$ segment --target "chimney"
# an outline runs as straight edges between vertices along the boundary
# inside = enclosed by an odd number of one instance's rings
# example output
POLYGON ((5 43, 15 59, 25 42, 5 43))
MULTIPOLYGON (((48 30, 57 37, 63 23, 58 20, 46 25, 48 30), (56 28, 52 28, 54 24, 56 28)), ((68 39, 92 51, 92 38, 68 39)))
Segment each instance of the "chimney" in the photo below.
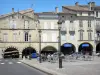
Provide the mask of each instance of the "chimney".
POLYGON ((95 2, 92 2, 91 6, 94 7, 95 7, 95 2))
POLYGON ((59 12, 58 7, 55 7, 55 12, 58 13, 59 12))
POLYGON ((14 13, 14 8, 12 8, 12 13, 14 13))
POLYGON ((89 2, 88 5, 89 10, 91 11, 92 3, 93 2, 89 2))
POLYGON ((77 2, 76 1, 75 6, 78 6, 80 4, 77 2))

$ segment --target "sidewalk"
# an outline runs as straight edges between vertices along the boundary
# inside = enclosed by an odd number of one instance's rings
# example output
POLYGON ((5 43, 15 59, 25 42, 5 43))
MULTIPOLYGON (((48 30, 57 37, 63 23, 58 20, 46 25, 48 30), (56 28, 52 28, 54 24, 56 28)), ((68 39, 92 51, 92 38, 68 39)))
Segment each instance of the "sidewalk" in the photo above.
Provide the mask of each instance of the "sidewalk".
POLYGON ((85 61, 71 62, 63 62, 63 67, 65 68, 59 69, 58 67, 58 63, 54 63, 46 62, 38 63, 40 62, 35 59, 29 60, 28 59, 24 60, 19 60, 22 62, 32 67, 34 67, 42 71, 46 72, 50 74, 57 75, 100 75, 100 58, 96 58, 98 57, 94 58, 94 61, 85 61))

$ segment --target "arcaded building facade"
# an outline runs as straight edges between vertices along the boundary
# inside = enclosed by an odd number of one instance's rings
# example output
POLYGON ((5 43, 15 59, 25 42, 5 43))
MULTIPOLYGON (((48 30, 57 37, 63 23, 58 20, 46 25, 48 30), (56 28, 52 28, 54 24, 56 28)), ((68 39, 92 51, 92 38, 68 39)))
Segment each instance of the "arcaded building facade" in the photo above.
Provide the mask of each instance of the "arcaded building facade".
POLYGON ((52 53, 58 51, 59 36, 58 23, 59 20, 62 20, 61 29, 61 49, 62 53, 66 54, 70 54, 75 52, 86 53, 92 54, 93 52, 96 53, 100 52, 100 24, 99 26, 100 20, 100 7, 98 6, 96 6, 95 2, 91 2, 86 5, 79 5, 77 1, 74 6, 62 6, 62 10, 63 11, 59 12, 57 7, 56 7, 54 12, 41 12, 37 13, 35 12, 31 9, 24 10, 15 12, 13 8, 12 11, 12 12, 8 14, 2 15, 0 17, 0 53, 16 53, 14 54, 18 53, 21 54, 25 52, 25 49, 29 55, 29 52, 26 50, 32 50, 32 52, 37 52, 38 54, 41 49, 41 53, 52 53))

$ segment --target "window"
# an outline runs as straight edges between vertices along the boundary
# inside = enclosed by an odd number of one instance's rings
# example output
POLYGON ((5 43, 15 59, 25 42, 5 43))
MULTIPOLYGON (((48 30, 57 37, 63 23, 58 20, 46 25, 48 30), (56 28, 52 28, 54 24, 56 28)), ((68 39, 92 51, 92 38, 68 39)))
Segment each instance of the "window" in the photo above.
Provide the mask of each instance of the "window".
POLYGON ((8 38, 8 34, 6 33, 4 33, 3 36, 3 41, 6 42, 7 42, 8 38))
POLYGON ((83 27, 83 21, 81 20, 79 20, 79 27, 83 27))
POLYGON ((56 33, 53 33, 52 36, 52 42, 56 42, 57 41, 57 37, 56 33))
POLYGON ((48 29, 48 27, 47 22, 44 22, 44 29, 48 29))
POLYGON ((88 32, 88 40, 92 40, 92 32, 88 32))
POLYGON ((13 33, 13 41, 16 41, 17 39, 17 33, 13 33))
POLYGON ((54 22, 51 22, 51 29, 54 29, 54 22))
POLYGON ((96 17, 98 17, 98 11, 96 11, 96 17))
POLYGON ((25 32, 25 41, 28 41, 28 32, 25 32))
POLYGON ((83 31, 80 31, 80 35, 79 36, 80 40, 83 40, 83 31))
POLYGON ((22 16, 22 19, 24 19, 24 16, 22 16))
POLYGON ((25 29, 29 29, 29 21, 25 21, 24 27, 25 29))
POLYGON ((42 35, 42 41, 45 42, 47 41, 47 34, 45 33, 43 34, 42 35))
POLYGON ((91 20, 88 20, 88 27, 91 27, 91 20))
POLYGON ((16 27, 16 22, 17 21, 14 20, 10 21, 10 28, 11 28, 15 29, 16 27))

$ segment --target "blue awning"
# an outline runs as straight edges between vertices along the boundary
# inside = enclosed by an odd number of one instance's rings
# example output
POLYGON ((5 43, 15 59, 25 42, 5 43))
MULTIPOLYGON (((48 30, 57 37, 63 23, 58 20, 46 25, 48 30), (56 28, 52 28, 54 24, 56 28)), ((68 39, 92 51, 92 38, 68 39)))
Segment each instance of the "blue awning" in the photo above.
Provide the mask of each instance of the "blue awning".
POLYGON ((82 44, 82 47, 89 47, 89 44, 82 44))
POLYGON ((72 44, 65 44, 62 46, 67 47, 72 47, 72 44))

